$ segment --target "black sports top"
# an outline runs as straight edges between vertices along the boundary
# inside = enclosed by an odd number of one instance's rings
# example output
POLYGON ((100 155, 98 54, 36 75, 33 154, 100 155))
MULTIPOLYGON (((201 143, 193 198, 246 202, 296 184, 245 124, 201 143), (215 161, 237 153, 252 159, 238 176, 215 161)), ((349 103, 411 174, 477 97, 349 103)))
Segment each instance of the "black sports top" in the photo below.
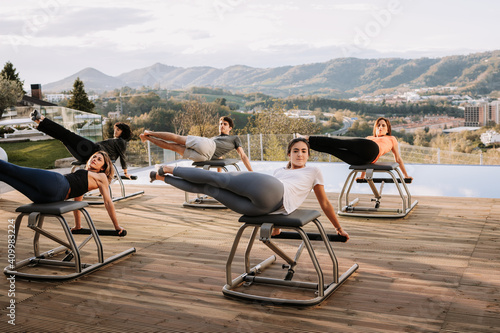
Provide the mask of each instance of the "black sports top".
POLYGON ((80 169, 72 173, 64 175, 68 181, 70 186, 70 193, 68 199, 78 197, 88 192, 88 170, 80 169))
POLYGON ((121 138, 114 138, 98 142, 97 145, 101 148, 99 149, 107 152, 111 160, 117 160, 119 157, 122 169, 127 169, 127 164, 125 154, 127 147, 127 141, 121 138))

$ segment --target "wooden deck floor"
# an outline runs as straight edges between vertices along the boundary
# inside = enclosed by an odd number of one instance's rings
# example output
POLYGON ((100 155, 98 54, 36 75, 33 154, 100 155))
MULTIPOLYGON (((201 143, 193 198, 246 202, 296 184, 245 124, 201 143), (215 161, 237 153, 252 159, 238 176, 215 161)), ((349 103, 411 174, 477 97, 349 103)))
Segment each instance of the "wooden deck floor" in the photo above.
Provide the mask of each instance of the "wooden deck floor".
MULTIPOLYGON (((224 297, 220 289, 225 283, 225 263, 237 228, 239 215, 227 210, 205 210, 182 208, 184 193, 168 186, 145 186, 145 195, 116 203, 119 221, 129 231, 125 238, 103 237, 105 257, 131 247, 137 248, 136 253, 110 266, 70 282, 32 282, 15 279, 15 298, 8 297, 9 282, 0 278, 0 332, 313 332, 500 332, 500 205, 498 199, 419 197, 419 204, 410 215, 402 219, 376 219, 341 217, 340 221, 352 238, 345 244, 333 243, 342 273, 355 262, 359 264, 359 270, 328 299, 320 305, 307 308, 283 307, 238 301, 224 297), (15 300, 15 326, 8 324, 8 306, 11 299, 15 300)), ((0 249, 1 267, 7 266, 7 231, 9 220, 16 217, 15 208, 29 201, 15 191, 0 195, 0 249)), ((17 258, 31 249, 32 231, 23 224, 16 250, 17 258)), ((111 224, 103 207, 94 207, 88 209, 98 228, 110 228, 111 224)), ((312 194, 302 208, 319 209, 312 194)), ((323 216, 321 221, 329 233, 335 231, 323 216)), ((329 197, 336 207, 337 194, 332 193, 329 197)), ((274 270, 279 270, 280 264, 273 264, 274 270)))

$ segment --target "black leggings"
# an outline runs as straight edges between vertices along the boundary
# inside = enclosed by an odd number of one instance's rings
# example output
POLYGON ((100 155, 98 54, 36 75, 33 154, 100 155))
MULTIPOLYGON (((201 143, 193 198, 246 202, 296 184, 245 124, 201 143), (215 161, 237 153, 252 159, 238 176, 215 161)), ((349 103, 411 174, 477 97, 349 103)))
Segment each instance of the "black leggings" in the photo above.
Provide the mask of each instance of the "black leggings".
POLYGON ((0 180, 11 186, 35 203, 49 203, 64 200, 67 195, 70 188, 69 182, 63 175, 53 171, 23 167, 19 166, 0 160, 0 180))
POLYGON ((309 139, 310 148, 317 151, 327 153, 332 155, 351 165, 360 165, 372 163, 378 155, 379 151, 379 147, 374 141, 363 138, 344 138, 320 136, 310 136, 309 139))
POLYGON ((173 172, 173 176, 168 175, 164 178, 166 183, 178 188, 187 192, 207 194, 212 197, 230 209, 238 213, 250 216, 255 216, 268 214, 277 210, 283 205, 283 195, 284 191, 282 182, 272 176, 265 174, 253 172, 216 172, 205 170, 198 168, 176 167, 173 172))
POLYGON ((87 162, 90 157, 96 152, 100 150, 100 146, 91 141, 68 130, 62 126, 58 124, 47 118, 44 118, 39 124, 37 128, 40 131, 60 141, 65 145, 68 150, 75 158, 81 162, 87 162))

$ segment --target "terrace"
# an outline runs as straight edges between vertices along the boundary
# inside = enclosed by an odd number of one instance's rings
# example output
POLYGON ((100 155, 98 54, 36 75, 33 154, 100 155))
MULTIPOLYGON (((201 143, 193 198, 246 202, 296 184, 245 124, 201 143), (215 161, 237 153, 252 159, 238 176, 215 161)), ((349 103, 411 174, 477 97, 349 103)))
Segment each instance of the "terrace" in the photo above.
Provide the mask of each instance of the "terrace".
MULTIPOLYGON (((229 210, 204 210, 182 207, 185 193, 161 182, 150 184, 144 180, 150 168, 133 170, 140 180, 126 184, 131 191, 144 190, 144 196, 115 203, 120 223, 129 230, 125 238, 102 237, 106 257, 134 246, 138 252, 110 266, 70 282, 32 282, 15 279, 16 326, 8 325, 9 283, 3 278, 0 283, 1 332, 236 332, 497 332, 500 325, 500 275, 500 218, 498 166, 408 165, 409 172, 416 177, 409 190, 420 203, 406 218, 400 219, 341 217, 340 221, 352 238, 346 243, 333 243, 341 273, 357 262, 360 268, 333 295, 320 305, 308 308, 284 307, 238 301, 224 297, 221 290, 225 282, 225 265, 237 228, 239 215, 229 210), (479 175, 469 183, 467 175, 479 175), (483 193, 483 187, 494 189, 483 193), (487 183, 477 184, 482 177, 487 183)), ((15 208, 30 201, 17 192, 11 191, 0 195, 0 256, 7 266, 7 233, 9 220, 16 217, 15 208)), ((330 201, 336 206, 338 194, 337 186, 347 168, 345 164, 318 162, 326 176, 330 201)), ((111 224, 104 208, 92 206, 88 210, 98 228, 109 228, 111 224)), ((15 254, 32 251, 32 232, 23 225, 15 254)), ((254 163, 259 171, 268 172, 283 162, 254 163)), ((302 207, 319 210, 312 193, 302 207)), ((320 219, 330 234, 335 231, 323 215, 320 219)), ((269 254, 263 247, 254 249, 266 259, 269 254)), ((272 271, 280 274, 282 261, 273 265, 272 271)), ((388 185, 383 200, 393 199, 388 185)), ((305 265, 304 275, 313 274, 311 265, 305 265)), ((318 249, 320 262, 327 254, 318 249)), ((285 249, 291 241, 283 240, 285 249)))

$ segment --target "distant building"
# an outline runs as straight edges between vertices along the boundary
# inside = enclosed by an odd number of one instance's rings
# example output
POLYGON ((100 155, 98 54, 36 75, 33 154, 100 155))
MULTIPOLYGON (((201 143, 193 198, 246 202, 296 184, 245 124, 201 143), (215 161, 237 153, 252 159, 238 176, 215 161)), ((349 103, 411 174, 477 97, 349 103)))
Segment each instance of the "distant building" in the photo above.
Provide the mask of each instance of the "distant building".
POLYGON ((489 107, 489 111, 490 115, 489 114, 490 119, 496 123, 496 124, 500 124, 500 100, 499 102, 498 100, 491 103, 490 103, 489 107))
POLYGON ((284 113, 287 117, 292 118, 300 118, 308 120, 314 123, 316 122, 316 116, 311 114, 313 113, 312 112, 308 110, 288 110, 290 111, 284 113))
POLYGON ((496 101, 489 103, 484 101, 482 102, 478 102, 475 104, 469 104, 465 106, 464 114, 465 120, 465 126, 477 127, 486 126, 489 122, 493 122, 500 125, 500 101, 496 101))
POLYGON ((500 142, 500 134, 493 130, 489 130, 482 134, 481 134, 480 138, 482 143, 487 146, 492 144, 500 142))
POLYGON ((108 112, 108 118, 112 119, 116 119, 120 118, 121 114, 121 112, 119 111, 115 111, 113 112, 108 112))
POLYGON ((67 94, 45 94, 44 96, 45 100, 50 101, 48 102, 56 103, 66 99, 68 99, 73 95, 67 94))
POLYGON ((447 129, 462 126, 465 120, 462 118, 449 117, 444 115, 430 115, 423 117, 422 121, 418 121, 400 125, 393 125, 392 128, 393 131, 400 132, 404 130, 407 133, 413 133, 418 130, 423 129, 447 129))

